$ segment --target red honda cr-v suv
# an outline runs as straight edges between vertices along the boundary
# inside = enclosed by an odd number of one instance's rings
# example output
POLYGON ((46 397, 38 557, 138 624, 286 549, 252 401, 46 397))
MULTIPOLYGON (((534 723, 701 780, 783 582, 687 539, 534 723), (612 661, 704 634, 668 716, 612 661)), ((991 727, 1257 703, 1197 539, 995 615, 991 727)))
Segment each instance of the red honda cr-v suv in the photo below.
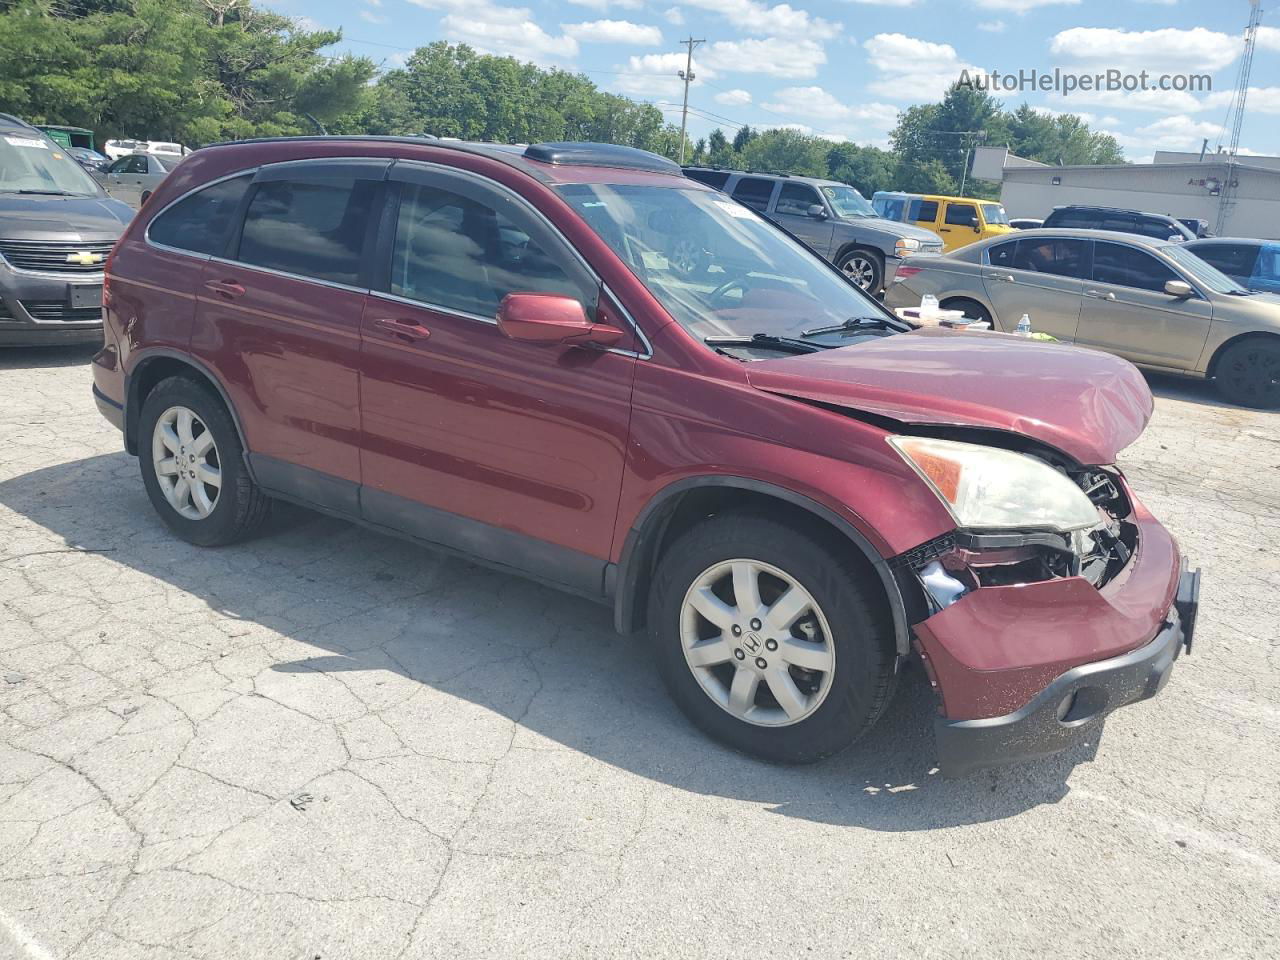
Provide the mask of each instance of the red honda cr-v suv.
POLYGON ((612 604, 619 631, 648 629, 661 672, 679 706, 708 733, 746 752, 781 761, 817 760, 857 740, 883 712, 904 658, 919 657, 937 693, 940 766, 952 774, 1062 750, 1114 708, 1156 694, 1193 629, 1199 574, 1187 573, 1174 540, 1136 498, 1113 461, 1147 424, 1152 396, 1132 365, 1101 353, 990 334, 912 331, 789 235, 651 153, 594 144, 542 144, 523 149, 391 138, 302 138, 221 145, 198 151, 168 177, 116 246, 107 269, 105 345, 94 361, 95 393, 101 411, 122 430, 156 510, 178 535, 198 545, 224 545, 252 533, 277 497, 419 540, 612 604), (679 269, 670 253, 691 239, 703 252, 698 270, 679 269))

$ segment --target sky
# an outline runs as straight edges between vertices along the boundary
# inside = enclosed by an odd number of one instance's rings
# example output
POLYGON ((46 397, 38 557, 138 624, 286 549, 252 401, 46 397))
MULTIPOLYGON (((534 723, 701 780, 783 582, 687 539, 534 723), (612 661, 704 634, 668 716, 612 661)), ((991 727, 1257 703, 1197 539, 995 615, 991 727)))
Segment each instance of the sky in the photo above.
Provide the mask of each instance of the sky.
MULTIPOLYGON (((655 104, 679 124, 682 82, 675 74, 686 63, 682 38, 705 39, 695 52, 688 131, 695 140, 718 126, 731 136, 743 124, 759 127, 789 126, 836 139, 886 146, 898 112, 913 104, 934 101, 963 73, 1063 72, 1090 76, 1109 69, 1130 73, 1208 75, 1211 90, 1019 91, 996 94, 1010 109, 1025 101, 1042 111, 1078 113, 1094 128, 1114 135, 1131 161, 1149 160, 1156 149, 1198 150, 1207 136, 1211 149, 1230 138, 1224 127, 1241 60, 1249 0, 795 0, 795 4, 753 0, 267 0, 267 6, 316 26, 343 29, 344 40, 335 48, 369 56, 389 70, 399 66, 414 48, 440 39, 466 43, 479 50, 585 73, 601 88, 655 104)), ((1275 15, 1264 13, 1253 68, 1240 152, 1280 155, 1280 0, 1262 0, 1277 7, 1275 15)))

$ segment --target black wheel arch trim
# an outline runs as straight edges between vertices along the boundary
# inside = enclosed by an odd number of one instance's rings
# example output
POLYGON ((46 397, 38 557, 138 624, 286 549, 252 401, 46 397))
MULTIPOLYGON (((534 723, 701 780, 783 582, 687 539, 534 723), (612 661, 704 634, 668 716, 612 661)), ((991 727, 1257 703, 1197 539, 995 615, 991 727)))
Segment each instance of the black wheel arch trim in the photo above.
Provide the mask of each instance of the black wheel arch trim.
POLYGON ((605 593, 613 601, 615 630, 626 635, 637 630, 641 617, 637 602, 643 578, 648 576, 649 551, 662 537, 681 496, 694 490, 709 488, 729 488, 770 496, 800 508, 825 521, 846 537, 860 552, 876 571, 888 602, 892 619, 896 651, 901 658, 910 652, 909 620, 900 586, 888 562, 854 524, 831 509, 807 496, 777 485, 749 478, 726 475, 709 475, 681 479, 663 488, 640 511, 627 534, 619 562, 608 566, 605 572, 605 593))
POLYGON ((243 461, 251 479, 257 481, 249 455, 250 451, 239 416, 223 384, 207 365, 190 355, 170 348, 153 348, 146 351, 145 355, 134 364, 132 370, 125 374, 124 432, 126 449, 129 454, 137 456, 138 450, 138 423, 142 405, 137 395, 139 379, 137 375, 151 362, 158 359, 168 359, 177 361, 189 367, 214 388, 227 409, 236 430, 244 454, 243 461))

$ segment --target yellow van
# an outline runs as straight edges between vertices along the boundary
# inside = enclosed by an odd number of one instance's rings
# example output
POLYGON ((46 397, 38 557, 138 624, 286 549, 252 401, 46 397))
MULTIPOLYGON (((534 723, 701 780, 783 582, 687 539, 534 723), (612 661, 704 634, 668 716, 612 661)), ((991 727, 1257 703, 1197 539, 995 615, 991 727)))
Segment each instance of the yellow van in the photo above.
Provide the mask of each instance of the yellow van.
POLYGON ((943 240, 945 253, 960 248, 978 240, 1014 232, 1002 205, 995 201, 950 196, 910 194, 897 192, 880 191, 873 194, 872 205, 882 217, 913 224, 937 233, 943 240))

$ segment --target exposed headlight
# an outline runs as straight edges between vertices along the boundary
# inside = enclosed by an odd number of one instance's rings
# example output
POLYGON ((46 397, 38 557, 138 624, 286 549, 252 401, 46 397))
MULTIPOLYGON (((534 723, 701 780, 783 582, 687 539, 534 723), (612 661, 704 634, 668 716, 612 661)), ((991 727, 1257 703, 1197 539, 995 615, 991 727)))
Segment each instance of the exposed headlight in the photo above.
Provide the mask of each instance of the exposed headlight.
POLYGON ((895 244, 895 252, 897 256, 901 257, 908 253, 920 250, 921 246, 921 241, 916 238, 899 238, 895 244))
POLYGON ((921 437, 893 436, 887 440, 942 500, 960 528, 987 530, 1040 528, 1064 533, 1099 525, 1100 519, 1097 509, 1081 489, 1067 477, 1041 461, 1025 455, 993 447, 921 437))

